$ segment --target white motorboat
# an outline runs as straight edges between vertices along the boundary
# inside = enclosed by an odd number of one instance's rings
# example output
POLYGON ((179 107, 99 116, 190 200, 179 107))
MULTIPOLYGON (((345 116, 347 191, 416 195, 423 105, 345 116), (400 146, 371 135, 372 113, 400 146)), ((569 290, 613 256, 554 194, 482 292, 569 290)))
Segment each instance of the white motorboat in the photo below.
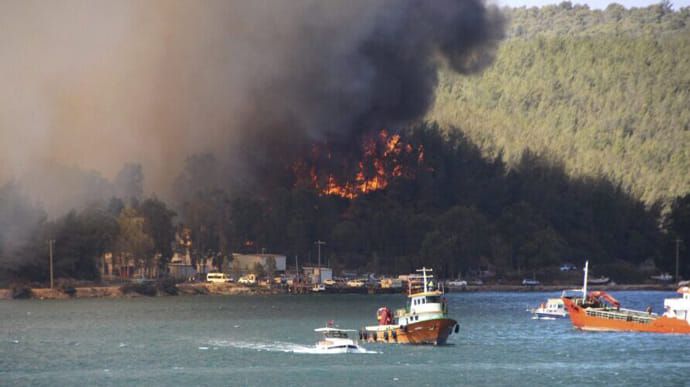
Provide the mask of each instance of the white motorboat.
POLYGON ((316 348, 327 353, 365 353, 366 349, 358 345, 357 341, 349 338, 348 333, 353 332, 357 332, 356 330, 335 328, 330 326, 328 327, 318 328, 313 331, 323 334, 323 339, 316 343, 316 348))
POLYGON ((568 313, 565 309, 564 304, 561 298, 549 298, 546 303, 542 303, 538 308, 531 309, 530 311, 533 315, 535 319, 549 319, 562 318, 567 317, 568 313))

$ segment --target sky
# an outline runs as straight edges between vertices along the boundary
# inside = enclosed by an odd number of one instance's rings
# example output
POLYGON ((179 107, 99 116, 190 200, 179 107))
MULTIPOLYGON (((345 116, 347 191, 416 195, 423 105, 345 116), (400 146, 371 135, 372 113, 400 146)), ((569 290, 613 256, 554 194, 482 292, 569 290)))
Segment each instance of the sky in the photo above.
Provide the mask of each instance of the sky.
MULTIPOLYGON (((518 7, 525 6, 529 7, 534 6, 541 6, 549 4, 558 4, 562 2, 561 0, 495 0, 498 5, 504 6, 518 7)), ((621 4, 627 8, 638 7, 644 7, 661 2, 658 0, 620 0, 614 2, 621 4)), ((588 0, 584 1, 580 0, 569 0, 574 4, 586 4, 593 9, 605 9, 607 5, 615 1, 607 0, 588 0)), ((690 6, 690 0, 671 0, 674 9, 677 9, 690 6)))

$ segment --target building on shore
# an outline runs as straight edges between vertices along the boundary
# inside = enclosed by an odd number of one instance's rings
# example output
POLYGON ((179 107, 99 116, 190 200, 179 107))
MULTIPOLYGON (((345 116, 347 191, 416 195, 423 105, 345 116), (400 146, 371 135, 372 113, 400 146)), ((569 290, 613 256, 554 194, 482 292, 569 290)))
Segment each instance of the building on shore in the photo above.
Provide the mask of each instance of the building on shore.
POLYGON ((191 258, 188 251, 187 254, 175 253, 168 264, 168 273, 169 277, 179 280, 186 280, 192 278, 196 275, 196 270, 194 266, 191 262, 191 258))
POLYGON ((107 252, 101 256, 98 268, 102 279, 108 281, 136 279, 142 279, 146 278, 151 279, 159 277, 159 264, 161 259, 160 255, 155 255, 147 262, 143 259, 136 259, 128 254, 115 254, 111 252, 107 252))
POLYGON ((261 253, 253 254, 244 254, 232 253, 233 265, 237 265, 242 272, 245 273, 252 270, 258 262, 265 269, 269 266, 271 261, 275 262, 275 272, 285 272, 286 268, 286 255, 261 253))
POLYGON ((308 266, 302 267, 304 276, 307 281, 311 281, 311 283, 320 284, 327 280, 333 280, 333 275, 332 269, 328 267, 308 266))

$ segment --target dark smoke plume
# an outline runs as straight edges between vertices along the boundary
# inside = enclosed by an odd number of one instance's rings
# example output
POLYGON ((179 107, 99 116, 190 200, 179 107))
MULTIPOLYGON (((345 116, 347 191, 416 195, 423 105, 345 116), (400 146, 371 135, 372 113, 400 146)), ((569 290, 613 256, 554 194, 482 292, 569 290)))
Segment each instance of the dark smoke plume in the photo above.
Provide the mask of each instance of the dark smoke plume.
POLYGON ((475 71, 489 63, 503 34, 503 19, 495 6, 485 6, 482 0, 332 0, 249 1, 207 0, 202 2, 182 0, 62 1, 58 3, 34 0, 1 2, 0 7, 0 73, 4 78, 0 97, 0 183, 15 178, 43 204, 52 201, 50 191, 69 192, 75 186, 55 187, 61 179, 50 172, 57 165, 95 172, 110 182, 125 163, 142 163, 146 191, 165 196, 189 155, 210 152, 224 163, 241 168, 227 169, 229 175, 238 176, 255 162, 285 157, 310 141, 350 144, 364 131, 404 125, 422 117, 432 101, 438 67, 445 65, 464 73, 475 71))
POLYGON ((281 155, 299 153, 301 144, 317 141, 325 141, 347 149, 358 142, 360 133, 385 128, 396 128, 418 120, 424 116, 433 100, 438 68, 445 64, 457 72, 470 73, 481 69, 492 61, 495 50, 503 35, 503 18, 495 7, 487 7, 479 0, 452 0, 431 1, 405 0, 355 3, 355 10, 343 17, 338 12, 349 5, 341 3, 319 6, 302 2, 304 16, 294 38, 278 54, 279 70, 256 82, 250 90, 250 111, 244 116, 242 136, 249 146, 243 147, 256 157, 249 157, 254 168, 266 161, 266 168, 272 168, 277 157, 283 165, 287 161, 281 155))

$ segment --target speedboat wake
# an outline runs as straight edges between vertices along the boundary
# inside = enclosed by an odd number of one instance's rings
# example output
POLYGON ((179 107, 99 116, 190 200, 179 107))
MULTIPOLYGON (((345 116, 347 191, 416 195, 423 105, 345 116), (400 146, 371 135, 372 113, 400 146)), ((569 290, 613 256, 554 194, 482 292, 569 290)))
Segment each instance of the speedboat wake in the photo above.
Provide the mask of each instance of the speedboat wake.
MULTIPOLYGON (((334 354, 334 352, 322 348, 318 348, 314 346, 307 346, 294 343, 276 341, 270 342, 233 341, 229 340, 212 340, 207 344, 214 347, 220 347, 246 349, 258 351, 294 353, 299 354, 334 354)), ((361 350, 348 353, 373 354, 379 353, 376 351, 371 351, 362 348, 361 350)))

